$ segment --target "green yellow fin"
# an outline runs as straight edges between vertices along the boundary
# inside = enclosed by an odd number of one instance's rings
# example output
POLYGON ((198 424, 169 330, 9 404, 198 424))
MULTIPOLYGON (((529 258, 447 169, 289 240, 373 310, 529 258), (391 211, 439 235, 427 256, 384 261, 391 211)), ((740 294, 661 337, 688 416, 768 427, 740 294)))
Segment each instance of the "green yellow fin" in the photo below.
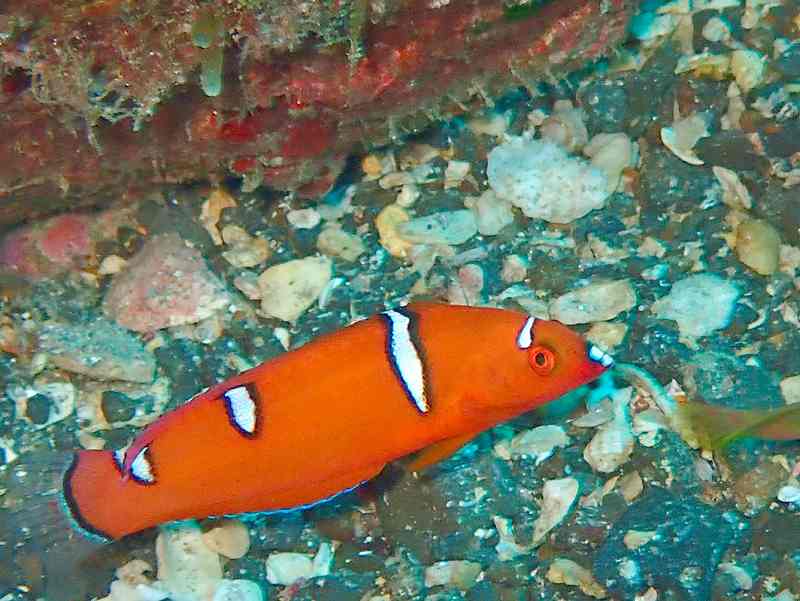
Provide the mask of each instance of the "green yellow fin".
POLYGON ((770 440, 791 440, 800 439, 800 403, 772 409, 760 410, 740 410, 698 402, 682 402, 677 405, 680 422, 692 432, 703 447, 710 449, 720 449, 741 438, 752 437, 770 440))

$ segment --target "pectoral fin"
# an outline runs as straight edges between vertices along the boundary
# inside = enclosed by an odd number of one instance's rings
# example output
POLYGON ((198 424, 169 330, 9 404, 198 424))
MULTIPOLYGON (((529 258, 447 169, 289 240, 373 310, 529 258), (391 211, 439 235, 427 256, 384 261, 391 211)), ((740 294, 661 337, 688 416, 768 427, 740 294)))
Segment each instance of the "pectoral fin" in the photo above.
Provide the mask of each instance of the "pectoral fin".
POLYGON ((476 431, 442 440, 427 447, 419 452, 405 469, 411 472, 418 472, 423 470, 454 454, 469 441, 477 435, 476 431))

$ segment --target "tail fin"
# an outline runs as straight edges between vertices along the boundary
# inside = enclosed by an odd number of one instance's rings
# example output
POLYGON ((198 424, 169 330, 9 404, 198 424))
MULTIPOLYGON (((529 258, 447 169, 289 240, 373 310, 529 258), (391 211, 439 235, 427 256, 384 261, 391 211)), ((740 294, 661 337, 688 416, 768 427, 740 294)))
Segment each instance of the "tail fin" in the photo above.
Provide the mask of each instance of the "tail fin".
POLYGON ((691 401, 678 403, 677 410, 679 419, 683 426, 691 430, 703 447, 714 450, 720 449, 741 438, 752 437, 770 440, 791 440, 800 439, 800 403, 769 410, 738 410, 720 406, 691 401))
MULTIPOLYGON (((6 544, 0 547, 0 564, 9 567, 4 577, 17 582, 9 582, 8 586, 26 586, 36 593, 49 599, 75 599, 97 591, 91 590, 91 570, 87 570, 87 562, 104 541, 81 527, 66 497, 64 484, 68 479, 80 453, 89 453, 89 450, 75 453, 35 452, 14 463, 4 467, 2 476, 7 490, 0 513, 0 537, 6 544)), ((106 585, 109 580, 105 574, 103 578, 106 585)))

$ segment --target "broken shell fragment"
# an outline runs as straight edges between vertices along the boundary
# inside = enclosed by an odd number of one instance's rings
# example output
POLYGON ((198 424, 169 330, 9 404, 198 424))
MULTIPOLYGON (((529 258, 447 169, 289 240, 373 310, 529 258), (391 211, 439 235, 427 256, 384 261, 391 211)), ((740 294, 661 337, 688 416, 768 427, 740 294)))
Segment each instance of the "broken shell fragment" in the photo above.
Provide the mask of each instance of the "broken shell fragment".
POLYGON ((546 481, 543 488, 543 498, 541 508, 541 512, 534 525, 533 544, 537 545, 542 543, 546 535, 565 518, 574 506, 580 487, 578 482, 575 478, 568 477, 559 479, 546 481))
POLYGON ((661 139, 663 143, 672 153, 685 162, 692 165, 703 165, 704 161, 697 156, 693 149, 699 140, 709 136, 706 116, 698 113, 685 118, 675 121, 671 127, 661 127, 661 139))

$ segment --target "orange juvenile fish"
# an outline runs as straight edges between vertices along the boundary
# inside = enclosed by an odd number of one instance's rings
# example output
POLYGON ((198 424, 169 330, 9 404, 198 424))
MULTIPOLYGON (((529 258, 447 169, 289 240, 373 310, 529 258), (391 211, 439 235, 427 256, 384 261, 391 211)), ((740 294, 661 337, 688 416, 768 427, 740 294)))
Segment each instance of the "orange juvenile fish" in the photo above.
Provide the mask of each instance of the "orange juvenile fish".
POLYGON ((509 310, 426 304, 415 304, 382 313, 325 336, 210 388, 147 427, 125 451, 77 451, 63 476, 62 507, 84 533, 115 539, 167 521, 242 513, 288 510, 318 503, 376 476, 388 462, 425 448, 411 466, 416 471, 454 452, 477 433, 556 398, 600 376, 614 361, 564 325, 509 310))

